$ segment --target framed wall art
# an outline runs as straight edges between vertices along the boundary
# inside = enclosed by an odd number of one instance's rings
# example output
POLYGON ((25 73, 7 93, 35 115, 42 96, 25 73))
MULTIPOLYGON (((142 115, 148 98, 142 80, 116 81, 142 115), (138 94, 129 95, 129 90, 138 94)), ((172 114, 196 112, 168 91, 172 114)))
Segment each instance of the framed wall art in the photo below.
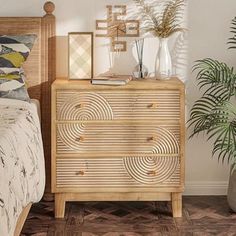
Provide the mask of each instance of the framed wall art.
POLYGON ((93 33, 91 32, 73 32, 68 34, 69 50, 69 79, 91 79, 93 76, 93 33))

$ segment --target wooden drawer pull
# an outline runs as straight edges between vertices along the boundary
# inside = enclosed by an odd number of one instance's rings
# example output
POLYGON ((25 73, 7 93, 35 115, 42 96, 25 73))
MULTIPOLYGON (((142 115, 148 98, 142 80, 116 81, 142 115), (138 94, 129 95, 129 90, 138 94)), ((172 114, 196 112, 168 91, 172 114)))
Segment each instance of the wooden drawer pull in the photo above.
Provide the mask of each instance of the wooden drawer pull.
POLYGON ((84 176, 85 172, 84 174, 84 171, 78 171, 75 173, 78 177, 78 175, 83 176, 84 176))
POLYGON ((150 176, 156 176, 157 175, 156 171, 149 171, 146 173, 150 176))
POLYGON ((79 104, 75 106, 75 109, 79 109, 84 107, 84 105, 83 104, 79 104))
POLYGON ((151 142, 149 141, 155 141, 156 139, 153 135, 152 137, 148 137, 147 140, 147 141, 151 142))
POLYGON ((82 137, 78 137, 74 140, 77 142, 81 142, 84 141, 84 138, 82 137))
POLYGON ((153 104, 150 104, 146 107, 151 108, 153 109, 158 107, 159 106, 155 103, 151 103, 153 104))

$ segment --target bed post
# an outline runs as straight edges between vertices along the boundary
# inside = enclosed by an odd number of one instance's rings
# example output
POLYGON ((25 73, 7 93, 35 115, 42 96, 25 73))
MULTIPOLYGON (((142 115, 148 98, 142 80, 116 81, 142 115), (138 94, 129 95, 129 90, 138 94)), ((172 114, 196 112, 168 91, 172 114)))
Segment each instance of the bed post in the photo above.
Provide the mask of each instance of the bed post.
POLYGON ((51 83, 55 80, 56 66, 56 44, 55 21, 55 17, 53 13, 55 6, 53 2, 48 1, 44 5, 44 10, 46 13, 42 18, 42 43, 41 41, 42 49, 42 59, 41 57, 42 65, 42 73, 41 96, 41 107, 42 107, 41 111, 42 133, 44 145, 44 149, 46 170, 46 187, 44 197, 45 200, 52 200, 53 196, 51 193, 51 83))

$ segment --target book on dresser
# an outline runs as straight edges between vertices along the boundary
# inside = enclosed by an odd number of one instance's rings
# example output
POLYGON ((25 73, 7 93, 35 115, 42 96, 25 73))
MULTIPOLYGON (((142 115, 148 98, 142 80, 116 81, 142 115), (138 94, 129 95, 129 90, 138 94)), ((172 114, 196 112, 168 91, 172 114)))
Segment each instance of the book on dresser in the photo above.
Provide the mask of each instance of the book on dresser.
POLYGON ((172 201, 173 217, 182 217, 182 193, 184 189, 185 121, 185 86, 177 77, 166 81, 146 79, 142 80, 133 80, 124 86, 96 86, 87 81, 73 81, 66 79, 56 79, 52 86, 52 173, 52 191, 55 195, 55 217, 63 219, 65 212, 65 205, 67 201, 172 201))
POLYGON ((132 76, 130 75, 106 75, 102 76, 103 75, 95 77, 91 80, 91 82, 92 84, 97 85, 114 85, 118 86, 121 85, 125 85, 132 80, 132 76))

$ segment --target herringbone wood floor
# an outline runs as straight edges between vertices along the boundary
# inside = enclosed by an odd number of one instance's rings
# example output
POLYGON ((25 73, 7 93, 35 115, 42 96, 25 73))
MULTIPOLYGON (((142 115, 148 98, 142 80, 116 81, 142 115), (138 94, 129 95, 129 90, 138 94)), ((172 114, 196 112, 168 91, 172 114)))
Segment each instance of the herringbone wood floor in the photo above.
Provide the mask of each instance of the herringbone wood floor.
POLYGON ((174 220, 171 216, 171 210, 170 203, 160 202, 156 203, 152 202, 94 202, 72 203, 67 203, 66 208, 66 217, 62 220, 56 220, 53 216, 53 202, 41 202, 33 206, 23 229, 22 236, 32 235, 39 236, 131 236, 157 236, 161 235, 180 236, 188 236, 192 235, 197 236, 217 235, 222 236, 236 236, 236 214, 231 212, 227 204, 226 197, 222 196, 201 196, 197 197, 184 197, 184 211, 183 218, 174 220))

